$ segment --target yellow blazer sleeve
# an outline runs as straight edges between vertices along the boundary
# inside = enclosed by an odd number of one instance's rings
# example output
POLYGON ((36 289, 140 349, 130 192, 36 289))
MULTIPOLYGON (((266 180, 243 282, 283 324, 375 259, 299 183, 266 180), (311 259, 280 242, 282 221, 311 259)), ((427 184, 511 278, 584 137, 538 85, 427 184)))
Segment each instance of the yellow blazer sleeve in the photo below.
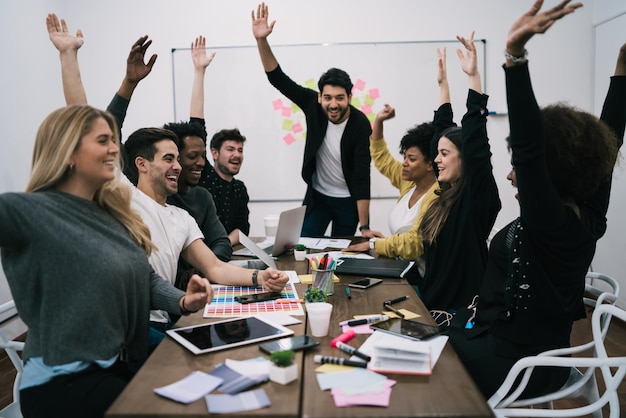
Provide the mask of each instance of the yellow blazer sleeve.
POLYGON ((419 228, 420 223, 427 209, 438 196, 434 193, 439 188, 438 182, 435 181, 429 190, 425 194, 420 206, 420 211, 411 228, 407 231, 384 238, 377 238, 374 244, 376 253, 380 256, 392 258, 400 257, 407 260, 415 260, 422 256, 424 251, 422 237, 419 228))
POLYGON ((370 151, 371 157, 378 171, 383 175, 388 178, 392 185, 400 191, 400 196, 398 199, 414 186, 414 182, 403 180, 402 177, 402 163, 395 159, 391 154, 384 138, 373 140, 370 136, 370 151))

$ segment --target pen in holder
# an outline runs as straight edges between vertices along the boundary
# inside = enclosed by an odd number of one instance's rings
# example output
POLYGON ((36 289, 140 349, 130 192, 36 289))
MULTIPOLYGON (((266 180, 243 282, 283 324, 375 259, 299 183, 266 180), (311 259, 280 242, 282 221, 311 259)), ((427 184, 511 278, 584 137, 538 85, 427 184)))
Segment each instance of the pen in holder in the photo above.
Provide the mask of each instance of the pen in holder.
POLYGON ((336 262, 326 254, 322 257, 315 260, 311 259, 311 270, 313 287, 315 287, 323 291, 328 295, 334 294, 334 284, 333 279, 336 262))

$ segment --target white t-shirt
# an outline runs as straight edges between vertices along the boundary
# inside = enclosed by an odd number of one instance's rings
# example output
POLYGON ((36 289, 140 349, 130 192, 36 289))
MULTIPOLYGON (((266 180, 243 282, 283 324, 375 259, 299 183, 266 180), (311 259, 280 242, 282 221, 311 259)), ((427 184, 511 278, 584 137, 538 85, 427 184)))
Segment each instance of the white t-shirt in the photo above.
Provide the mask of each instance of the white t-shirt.
MULTIPOLYGON (((133 209, 137 210, 150 231, 152 243, 158 248, 149 255, 149 262, 157 274, 174 284, 176 279, 178 260, 182 251, 197 239, 205 239, 195 220, 188 212, 181 208, 170 205, 161 205, 133 185, 126 177, 122 175, 122 180, 132 188, 132 194, 131 205, 133 209)), ((151 311, 150 320, 156 322, 169 322, 169 315, 164 311, 151 311)))
POLYGON ((402 197, 393 208, 389 216, 389 228, 392 234, 403 233, 410 229, 420 213, 420 206, 425 194, 409 209, 409 201, 416 187, 415 186, 402 196, 402 197))
POLYGON ((313 176, 313 188, 319 192, 325 195, 339 198, 350 197, 350 193, 343 174, 341 156, 341 139, 347 123, 347 120, 339 124, 328 123, 325 137, 317 153, 316 160, 316 170, 313 176))

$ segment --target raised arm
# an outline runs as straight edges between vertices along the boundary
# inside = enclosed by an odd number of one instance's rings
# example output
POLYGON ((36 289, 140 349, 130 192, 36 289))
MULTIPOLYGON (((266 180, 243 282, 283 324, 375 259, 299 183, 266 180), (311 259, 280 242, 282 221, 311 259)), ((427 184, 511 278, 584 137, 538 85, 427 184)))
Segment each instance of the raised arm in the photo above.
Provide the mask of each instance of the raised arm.
POLYGON ((383 124, 385 120, 391 119, 395 117, 395 109, 386 103, 383 108, 377 114, 373 125, 371 139, 375 141, 378 140, 383 139, 383 124))
POLYGON ((206 70, 209 65, 215 56, 215 51, 207 56, 206 49, 206 38, 203 36, 199 36, 191 44, 191 55, 194 67, 194 72, 191 99, 190 108, 190 118, 205 119, 204 106, 204 82, 206 70))
POLYGON ((153 54, 147 63, 144 62, 146 51, 153 41, 148 39, 148 35, 144 35, 137 40, 132 46, 127 60, 126 73, 121 85, 118 90, 117 94, 129 101, 135 89, 141 80, 143 80, 151 71, 157 59, 157 54, 153 54))
POLYGON ((59 19, 56 14, 52 13, 47 15, 46 20, 46 25, 50 40, 55 47, 59 51, 60 57, 63 89, 66 103, 67 105, 82 104, 87 104, 87 99, 80 73, 77 54, 84 41, 82 31, 78 29, 75 36, 69 33, 67 24, 64 19, 59 19))
POLYGON ((256 15, 254 10, 252 10, 252 28, 253 34, 256 40, 258 49, 263 67, 266 73, 275 70, 278 66, 278 62, 272 51, 267 38, 272 32, 276 21, 273 21, 268 25, 269 7, 263 2, 258 5, 256 15))
POLYGON ((469 88, 480 94, 483 94, 480 75, 477 64, 476 50, 474 42, 474 36, 475 32, 473 30, 469 40, 461 36, 457 35, 457 39, 465 46, 465 52, 460 48, 456 50, 457 54, 461 63, 462 70, 467 74, 469 82, 469 88))
POLYGON ((447 74, 446 49, 445 47, 442 49, 437 48, 437 54, 438 58, 437 62, 438 70, 437 80, 439 88, 439 106, 450 102, 450 92, 447 74))

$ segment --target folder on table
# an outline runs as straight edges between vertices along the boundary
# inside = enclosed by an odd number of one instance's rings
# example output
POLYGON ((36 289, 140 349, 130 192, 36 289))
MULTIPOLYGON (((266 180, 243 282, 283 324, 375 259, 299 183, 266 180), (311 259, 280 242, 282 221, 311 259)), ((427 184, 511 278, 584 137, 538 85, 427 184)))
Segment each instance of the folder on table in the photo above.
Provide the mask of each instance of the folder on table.
POLYGON ((367 276, 386 278, 402 278, 406 272, 410 269, 414 262, 405 260, 380 258, 372 259, 346 258, 340 258, 337 263, 335 273, 339 274, 367 276))

